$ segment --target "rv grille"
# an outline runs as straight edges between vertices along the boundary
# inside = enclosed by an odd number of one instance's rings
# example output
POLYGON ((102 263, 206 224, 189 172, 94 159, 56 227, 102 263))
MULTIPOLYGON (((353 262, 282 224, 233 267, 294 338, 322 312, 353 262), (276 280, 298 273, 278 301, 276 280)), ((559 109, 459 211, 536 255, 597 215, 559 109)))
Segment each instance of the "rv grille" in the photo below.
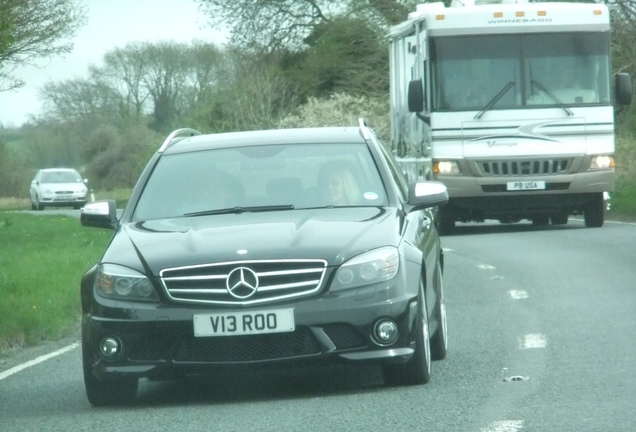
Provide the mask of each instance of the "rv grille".
POLYGON ((483 175, 487 177, 494 176, 523 176, 546 175, 552 175, 563 174, 567 172, 571 162, 571 159, 540 159, 540 160, 488 161, 479 162, 483 175))

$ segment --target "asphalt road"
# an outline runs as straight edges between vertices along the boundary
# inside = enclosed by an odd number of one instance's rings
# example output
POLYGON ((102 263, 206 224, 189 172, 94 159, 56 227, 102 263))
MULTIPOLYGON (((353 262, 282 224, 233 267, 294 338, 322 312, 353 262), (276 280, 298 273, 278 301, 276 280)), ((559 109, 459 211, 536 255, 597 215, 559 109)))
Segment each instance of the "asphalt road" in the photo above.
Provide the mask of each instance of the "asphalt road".
POLYGON ((460 225, 457 235, 443 237, 446 259, 445 286, 449 320, 450 343, 448 359, 433 364, 433 381, 422 387, 384 388, 379 368, 373 366, 222 376, 178 382, 141 382, 137 404, 122 408, 91 408, 84 395, 79 349, 73 345, 77 338, 31 350, 0 366, 0 431, 209 431, 415 431, 502 432, 553 431, 557 432, 636 431, 636 336, 636 223, 608 223, 601 229, 585 229, 582 220, 571 220, 567 226, 538 228, 526 223, 511 225, 460 225), (69 351, 7 376, 12 367, 65 346, 69 351))

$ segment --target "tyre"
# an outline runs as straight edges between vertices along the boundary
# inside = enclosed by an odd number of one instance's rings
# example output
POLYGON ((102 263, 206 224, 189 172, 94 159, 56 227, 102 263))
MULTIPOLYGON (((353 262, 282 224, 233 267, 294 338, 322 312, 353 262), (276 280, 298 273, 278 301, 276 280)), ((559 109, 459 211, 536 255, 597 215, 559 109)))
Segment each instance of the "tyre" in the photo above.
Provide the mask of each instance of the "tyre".
POLYGON ((548 215, 540 215, 532 218, 532 222, 534 226, 545 226, 549 224, 550 219, 548 215))
POLYGON ((39 201, 39 197, 37 195, 36 198, 35 204, 32 204, 32 208, 35 210, 40 211, 44 209, 44 205, 39 201))
POLYGON ((566 213, 557 213, 550 216, 551 223, 554 225, 566 225, 568 221, 568 214, 566 213))
POLYGON ((88 401, 94 406, 98 407, 103 406, 124 405, 132 403, 137 395, 138 383, 138 379, 122 379, 111 381, 99 381, 92 372, 91 357, 83 337, 82 346, 82 359, 85 389, 88 401))
POLYGON ((434 277, 435 289, 438 294, 438 296, 434 311, 434 317, 438 325, 435 331, 430 338, 430 342, 431 356, 432 360, 441 360, 445 358, 447 354, 448 342, 448 334, 446 309, 444 300, 443 275, 441 264, 438 261, 435 271, 434 277))
POLYGON ((594 199, 587 204, 584 209, 584 219, 586 227, 602 227, 604 222, 604 205, 605 205, 602 192, 594 195, 594 199))
POLYGON ((417 303, 418 313, 416 318, 415 341, 415 351, 411 358, 405 363, 397 364, 385 365, 383 369, 384 380, 387 385, 413 385, 424 384, 430 381, 431 375, 431 357, 427 309, 424 291, 424 282, 420 279, 420 284, 417 303))

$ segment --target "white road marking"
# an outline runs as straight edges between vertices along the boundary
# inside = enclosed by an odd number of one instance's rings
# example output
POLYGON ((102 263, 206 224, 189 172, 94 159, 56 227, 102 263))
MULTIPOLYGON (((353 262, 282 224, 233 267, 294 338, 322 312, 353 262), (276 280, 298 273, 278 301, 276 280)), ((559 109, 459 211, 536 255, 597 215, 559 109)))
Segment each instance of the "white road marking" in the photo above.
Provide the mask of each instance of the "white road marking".
POLYGON ((547 345, 547 341, 545 335, 541 334, 529 334, 525 335, 523 339, 519 341, 520 348, 522 349, 545 348, 547 345))
POLYGON ((45 355, 40 356, 35 359, 21 364, 10 369, 0 373, 0 381, 22 370, 27 368, 38 364, 57 356, 61 355, 74 349, 79 346, 79 342, 77 342, 60 349, 45 355))
POLYGON ((502 421, 498 421, 494 422, 486 428, 481 428, 479 432, 516 432, 521 430, 523 426, 523 420, 506 420, 502 421))
POLYGON ((476 267, 483 270, 490 270, 495 269, 495 267, 491 265, 487 264, 477 264, 476 267))
POLYGON ((527 291, 523 290, 510 290, 508 292, 511 297, 516 300, 527 299, 529 298, 529 295, 527 291))

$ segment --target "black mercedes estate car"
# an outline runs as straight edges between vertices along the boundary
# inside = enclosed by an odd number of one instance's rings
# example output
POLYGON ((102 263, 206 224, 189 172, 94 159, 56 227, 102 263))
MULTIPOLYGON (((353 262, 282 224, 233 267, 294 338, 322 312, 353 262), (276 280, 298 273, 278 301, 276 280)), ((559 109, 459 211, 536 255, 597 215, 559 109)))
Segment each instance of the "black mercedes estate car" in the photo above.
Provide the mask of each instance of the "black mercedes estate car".
POLYGON ((387 385, 424 384, 430 380, 431 359, 443 359, 447 351, 447 331, 442 279, 443 253, 434 221, 435 207, 445 204, 449 197, 442 183, 426 181, 408 183, 394 157, 362 119, 357 126, 252 131, 206 135, 191 129, 179 129, 170 134, 143 171, 123 212, 119 215, 112 199, 86 204, 81 213, 81 224, 115 230, 102 258, 81 277, 83 373, 88 400, 96 406, 131 402, 135 398, 140 378, 164 379, 204 373, 213 374, 232 368, 324 364, 330 362, 371 362, 382 366, 387 385))

